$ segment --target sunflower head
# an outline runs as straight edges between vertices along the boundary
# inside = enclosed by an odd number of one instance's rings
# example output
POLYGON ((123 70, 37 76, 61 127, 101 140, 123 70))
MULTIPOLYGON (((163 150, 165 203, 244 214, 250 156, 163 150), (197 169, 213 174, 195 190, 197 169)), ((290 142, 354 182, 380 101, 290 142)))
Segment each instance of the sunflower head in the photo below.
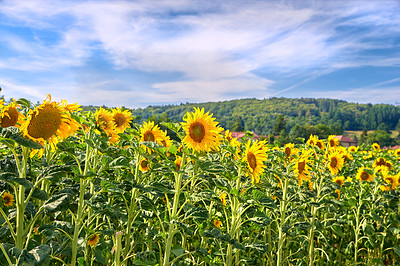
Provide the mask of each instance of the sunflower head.
POLYGON ((178 172, 180 170, 182 161, 182 157, 178 156, 177 156, 174 162, 175 166, 175 168, 178 172))
POLYGON ((13 126, 15 127, 19 127, 23 121, 24 117, 24 115, 23 114, 19 112, 18 108, 20 108, 20 104, 19 106, 15 101, 15 99, 14 99, 7 105, 1 104, 0 107, 0 127, 5 128, 13 126))
POLYGON ((246 145, 245 155, 243 159, 246 163, 248 167, 248 171, 247 172, 249 176, 251 176, 253 184, 254 183, 258 183, 260 179, 260 175, 262 175, 266 167, 264 163, 268 158, 267 151, 267 147, 266 147, 264 142, 260 141, 256 141, 252 143, 250 139, 246 145))
POLYGON ((20 128, 24 136, 42 144, 49 143, 54 150, 56 145, 61 140, 66 138, 74 133, 80 126, 78 122, 71 117, 71 113, 61 104, 56 102, 51 101, 51 96, 48 94, 48 98, 40 105, 33 110, 30 110, 27 115, 27 119, 23 122, 20 128))
POLYGON ((95 112, 95 117, 97 125, 107 136, 111 136, 116 130, 116 125, 113 120, 113 113, 101 107, 95 112))
POLYGON ((220 199, 223 205, 226 206, 227 204, 227 199, 226 201, 227 194, 226 193, 222 193, 220 196, 220 199))
POLYGON ((357 146, 350 146, 349 148, 348 146, 348 151, 354 153, 358 151, 359 147, 357 146))
POLYGON ((150 162, 148 160, 144 158, 144 159, 141 160, 139 164, 139 169, 140 171, 145 172, 149 170, 150 170, 150 162))
POLYGON ((342 155, 339 151, 337 151, 328 155, 328 168, 333 175, 338 174, 338 173, 343 167, 344 163, 344 159, 342 155))
POLYGON ((331 135, 328 137, 328 144, 330 148, 339 146, 339 139, 337 138, 335 137, 337 136, 331 135))
POLYGON ((395 149, 394 153, 396 157, 400 157, 400 148, 396 150, 395 149))
POLYGON ((361 168, 357 170, 356 179, 360 180, 361 181, 369 181, 369 182, 373 181, 374 176, 370 173, 372 172, 371 169, 361 168))
POLYGON ((5 192, 2 197, 3 199, 3 204, 7 207, 12 207, 14 203, 14 196, 11 194, 7 192, 5 192))
POLYGON ((319 140, 317 136, 314 136, 312 133, 306 143, 309 145, 314 146, 315 146, 318 140, 319 140))
POLYGON ((88 238, 87 243, 88 245, 92 247, 96 246, 99 241, 100 237, 99 238, 99 233, 98 235, 97 233, 92 235, 88 238))
POLYGON ((398 182, 398 178, 395 176, 390 175, 386 175, 384 178, 385 183, 389 184, 390 185, 392 189, 396 189, 399 184, 398 182))
POLYGON ((132 120, 132 113, 128 110, 126 110, 122 111, 121 108, 117 108, 112 110, 112 115, 113 121, 116 126, 115 125, 115 130, 119 132, 124 132, 125 130, 126 129, 130 127, 130 123, 132 120))
POLYGON ((213 117, 208 112, 204 114, 204 108, 193 108, 196 110, 193 112, 188 112, 182 120, 186 121, 181 124, 186 134, 182 141, 188 147, 194 150, 199 152, 204 151, 209 152, 213 150, 217 150, 221 142, 222 137, 220 133, 224 130, 218 126, 218 122, 215 122, 213 117))
POLYGON ((213 219, 213 223, 215 227, 220 228, 221 228, 222 224, 222 222, 221 221, 217 219, 213 219))
POLYGON ((372 147, 375 151, 379 151, 380 149, 380 145, 376 143, 374 143, 373 142, 372 147))
POLYGON ((300 185, 302 185, 302 181, 304 180, 309 181, 311 177, 310 174, 309 170, 311 169, 310 162, 309 157, 310 159, 310 156, 308 152, 303 152, 298 159, 295 160, 294 168, 294 172, 298 175, 297 177, 300 185))
POLYGON ((340 177, 335 177, 332 179, 332 183, 333 182, 337 184, 341 187, 343 186, 341 185, 343 185, 345 181, 345 177, 343 176, 338 176, 340 177))
POLYGON ((337 201, 340 197, 340 190, 339 189, 335 189, 335 193, 337 194, 337 199, 336 197, 337 201))

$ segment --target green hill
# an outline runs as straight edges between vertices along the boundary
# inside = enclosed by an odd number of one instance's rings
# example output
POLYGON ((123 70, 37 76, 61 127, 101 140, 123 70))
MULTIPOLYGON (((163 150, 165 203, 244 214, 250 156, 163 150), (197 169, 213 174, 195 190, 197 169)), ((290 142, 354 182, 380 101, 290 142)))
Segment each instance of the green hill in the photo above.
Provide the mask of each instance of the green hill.
POLYGON ((352 103, 341 100, 331 99, 325 99, 303 98, 298 99, 286 98, 271 98, 263 100, 251 99, 245 99, 217 102, 198 103, 198 104, 189 103, 177 105, 153 106, 132 110, 133 114, 137 117, 139 122, 151 119, 158 121, 167 120, 175 122, 180 122, 186 112, 193 111, 193 107, 204 107, 205 111, 212 113, 221 126, 232 131, 241 130, 246 130, 253 131, 258 134, 262 134, 273 133, 276 120, 279 115, 283 115, 284 120, 286 124, 286 131, 288 132, 296 125, 316 125, 320 124, 327 125, 341 132, 344 130, 361 130, 365 128, 368 130, 380 129, 385 130, 394 130, 400 128, 400 107, 387 104, 364 104, 352 103))

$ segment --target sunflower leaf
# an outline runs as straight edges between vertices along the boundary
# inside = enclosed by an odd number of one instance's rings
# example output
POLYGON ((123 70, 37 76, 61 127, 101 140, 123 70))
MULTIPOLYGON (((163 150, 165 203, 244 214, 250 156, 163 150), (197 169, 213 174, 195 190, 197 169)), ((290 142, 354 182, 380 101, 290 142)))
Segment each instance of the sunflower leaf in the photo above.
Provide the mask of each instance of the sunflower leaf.
POLYGON ((34 149, 40 149, 44 147, 41 144, 29 139, 24 138, 19 131, 19 129, 15 127, 1 128, 0 126, 0 140, 3 141, 9 142, 9 140, 15 141, 17 143, 22 146, 23 146, 34 149))

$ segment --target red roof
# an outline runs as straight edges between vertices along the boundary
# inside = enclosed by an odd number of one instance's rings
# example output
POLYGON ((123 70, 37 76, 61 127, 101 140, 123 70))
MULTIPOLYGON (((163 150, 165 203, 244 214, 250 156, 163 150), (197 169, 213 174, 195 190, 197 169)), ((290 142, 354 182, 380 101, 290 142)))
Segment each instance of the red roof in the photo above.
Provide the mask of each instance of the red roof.
POLYGON ((338 138, 340 142, 355 143, 356 143, 356 141, 346 136, 341 135, 338 135, 334 137, 337 138, 338 138))

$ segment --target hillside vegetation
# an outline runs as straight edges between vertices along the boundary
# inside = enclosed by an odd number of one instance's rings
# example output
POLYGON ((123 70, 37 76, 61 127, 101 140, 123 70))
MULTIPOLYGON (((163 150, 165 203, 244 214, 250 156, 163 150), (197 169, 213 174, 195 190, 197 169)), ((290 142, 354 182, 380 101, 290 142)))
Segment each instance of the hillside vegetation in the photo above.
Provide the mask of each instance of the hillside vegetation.
POLYGON ((154 120, 169 120, 175 122, 181 122, 184 114, 188 111, 192 111, 194 107, 201 107, 213 114, 222 127, 235 131, 249 130, 259 134, 263 134, 272 133, 277 119, 279 115, 283 115, 288 133, 294 125, 314 125, 321 124, 328 125, 337 129, 337 131, 348 130, 361 130, 365 128, 369 130, 381 129, 382 130, 394 130, 400 128, 400 107, 386 104, 364 104, 350 103, 342 100, 305 98, 296 99, 286 98, 270 98, 265 100, 251 99, 232 100, 230 101, 201 103, 197 104, 190 103, 178 105, 150 106, 146 108, 133 110, 133 114, 138 117, 138 121, 145 121, 151 118, 154 120))

